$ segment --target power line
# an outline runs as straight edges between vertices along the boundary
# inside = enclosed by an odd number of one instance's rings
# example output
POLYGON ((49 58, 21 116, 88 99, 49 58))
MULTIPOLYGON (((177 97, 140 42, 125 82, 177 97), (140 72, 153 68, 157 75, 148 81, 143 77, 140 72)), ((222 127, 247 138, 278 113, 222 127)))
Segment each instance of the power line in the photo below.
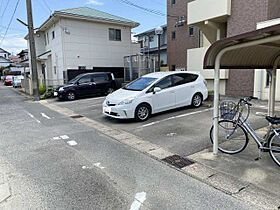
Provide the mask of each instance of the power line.
POLYGON ((0 43, 1 46, 6 36, 12 22, 17 9, 19 4, 20 0, 17 0, 17 2, 15 6, 14 10, 9 23, 5 33, 1 41, 1 45, 0 43))
POLYGON ((46 0, 43 0, 43 2, 50 12, 51 14, 52 12, 52 10, 48 4, 47 4, 46 0))
POLYGON ((128 0, 120 0, 121 2, 127 4, 127 5, 135 7, 144 11, 148 12, 161 16, 166 16, 166 14, 158 10, 150 9, 139 5, 132 2, 128 0))
POLYGON ((175 18, 178 19, 181 17, 177 16, 169 15, 158 10, 156 10, 144 7, 140 5, 134 3, 128 0, 119 0, 123 3, 127 4, 127 5, 135 7, 142 10, 156 15, 175 18))

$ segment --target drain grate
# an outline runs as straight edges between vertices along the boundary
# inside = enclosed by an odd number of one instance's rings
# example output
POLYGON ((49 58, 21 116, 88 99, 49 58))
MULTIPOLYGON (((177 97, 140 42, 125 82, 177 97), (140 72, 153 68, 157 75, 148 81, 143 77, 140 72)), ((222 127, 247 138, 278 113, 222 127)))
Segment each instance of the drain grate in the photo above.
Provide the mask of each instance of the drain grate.
POLYGON ((188 159, 182 157, 178 155, 172 155, 174 156, 170 156, 163 159, 162 160, 176 167, 181 169, 182 168, 189 165, 196 163, 188 159))
POLYGON ((74 116, 70 116, 70 117, 75 119, 85 117, 82 115, 72 115, 74 116))

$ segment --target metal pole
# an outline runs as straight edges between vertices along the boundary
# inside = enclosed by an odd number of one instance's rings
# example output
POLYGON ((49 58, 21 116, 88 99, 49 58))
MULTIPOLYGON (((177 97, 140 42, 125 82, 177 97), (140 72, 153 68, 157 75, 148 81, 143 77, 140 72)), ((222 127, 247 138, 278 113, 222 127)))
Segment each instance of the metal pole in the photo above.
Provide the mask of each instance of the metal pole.
POLYGON ((130 76, 129 74, 130 77, 130 81, 134 80, 133 79, 133 68, 132 57, 130 54, 129 58, 130 66, 130 76))
POLYGON ((26 0, 27 14, 28 22, 29 40, 30 53, 31 65, 33 89, 34 100, 37 101, 41 100, 40 99, 39 92, 39 85, 37 68, 36 53, 35 43, 34 36, 34 29, 33 24, 32 9, 31 0, 26 0))
POLYGON ((160 40, 160 36, 162 35, 158 34, 158 71, 160 71, 161 64, 160 59, 160 44, 161 46, 160 40))

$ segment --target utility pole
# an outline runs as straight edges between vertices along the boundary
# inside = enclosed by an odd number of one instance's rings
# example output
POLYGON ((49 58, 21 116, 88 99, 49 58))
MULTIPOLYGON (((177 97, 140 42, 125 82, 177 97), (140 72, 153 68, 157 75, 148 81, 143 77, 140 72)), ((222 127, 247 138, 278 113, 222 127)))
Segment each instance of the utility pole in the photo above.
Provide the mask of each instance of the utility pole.
POLYGON ((28 23, 29 40, 30 54, 31 64, 33 89, 33 94, 35 102, 40 100, 39 89, 39 85, 37 67, 36 50, 35 46, 34 33, 33 20, 32 13, 32 9, 31 0, 26 0, 27 13, 28 23))

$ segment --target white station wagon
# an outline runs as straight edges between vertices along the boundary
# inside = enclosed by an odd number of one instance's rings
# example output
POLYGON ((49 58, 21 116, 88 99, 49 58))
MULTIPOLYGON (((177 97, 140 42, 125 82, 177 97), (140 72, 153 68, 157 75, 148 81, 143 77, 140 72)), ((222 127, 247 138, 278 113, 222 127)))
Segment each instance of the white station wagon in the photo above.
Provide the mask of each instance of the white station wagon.
POLYGON ((128 84, 124 87, 107 96, 103 104, 103 114, 110 117, 120 119, 127 119, 134 118, 138 121, 145 121, 153 114, 164 111, 180 107, 191 105, 198 108, 208 96, 208 91, 206 87, 206 82, 200 73, 196 72, 157 72, 148 74, 128 84))

